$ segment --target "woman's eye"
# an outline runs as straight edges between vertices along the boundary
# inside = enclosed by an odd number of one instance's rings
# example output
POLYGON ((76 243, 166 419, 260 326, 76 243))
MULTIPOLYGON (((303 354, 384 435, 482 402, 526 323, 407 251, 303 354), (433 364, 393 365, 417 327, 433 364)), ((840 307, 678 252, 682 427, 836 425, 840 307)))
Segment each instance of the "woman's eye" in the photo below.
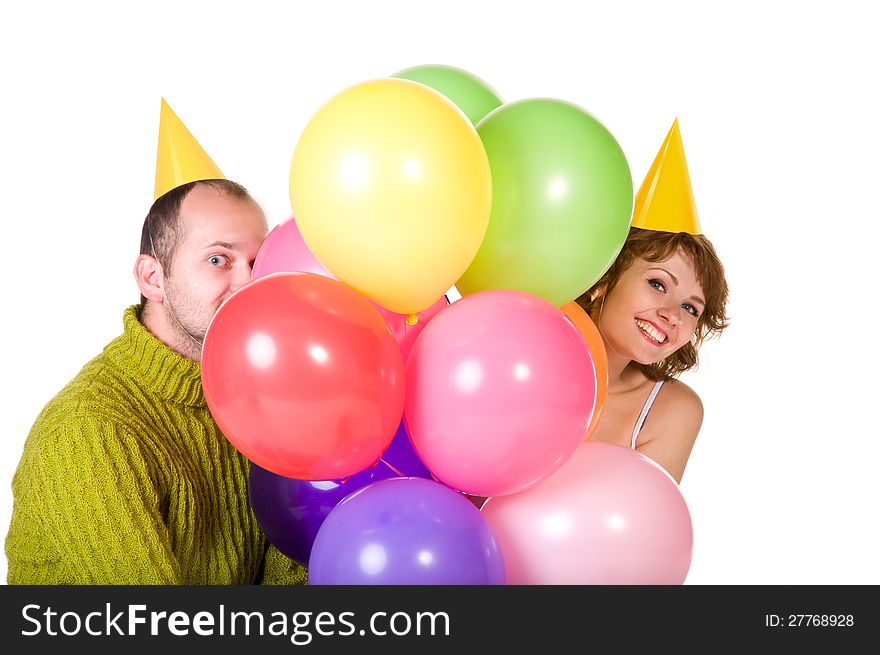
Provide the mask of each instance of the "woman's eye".
POLYGON ((665 292, 665 285, 659 279, 655 279, 648 280, 649 285, 661 292, 665 292))
POLYGON ((213 266, 218 266, 226 264, 228 261, 226 257, 222 255, 214 255, 209 257, 208 262, 210 264, 213 266))
POLYGON ((686 303, 681 306, 689 313, 692 314, 695 318, 699 318, 699 313, 697 309, 692 305, 688 303, 686 303))

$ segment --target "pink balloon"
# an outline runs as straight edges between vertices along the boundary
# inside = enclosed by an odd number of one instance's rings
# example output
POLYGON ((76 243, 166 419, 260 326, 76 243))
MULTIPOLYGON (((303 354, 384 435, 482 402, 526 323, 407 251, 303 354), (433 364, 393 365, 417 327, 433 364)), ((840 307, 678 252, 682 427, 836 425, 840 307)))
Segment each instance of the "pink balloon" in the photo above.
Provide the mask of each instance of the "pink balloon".
POLYGON ((576 453, 554 474, 522 493, 489 499, 480 510, 500 541, 507 568, 509 584, 571 584, 594 585, 627 584, 682 584, 687 576, 692 556, 692 525, 687 505, 674 479, 656 463, 636 451, 604 442, 586 442, 579 446, 576 453))
POLYGON ((314 256, 308 248, 299 231, 294 218, 290 217, 273 229, 266 238, 258 251, 252 271, 251 280, 278 272, 305 272, 317 274, 329 278, 336 279, 314 256))
MULTIPOLYGON (((306 272, 336 279, 317 259, 310 251, 299 231, 294 218, 290 217, 273 229, 260 247, 252 271, 251 280, 278 272, 306 272)), ((432 318, 450 303, 443 295, 434 305, 412 316, 394 313, 370 300, 384 319, 396 340, 405 359, 417 337, 432 318)))
POLYGON ((440 481, 458 490, 477 496, 492 496, 520 492, 559 468, 577 447, 590 420, 596 398, 596 379, 591 354, 579 332, 560 310, 542 298, 518 291, 492 290, 471 294, 444 309, 428 324, 414 344, 407 362, 407 394, 404 418, 414 446, 423 462, 440 481))

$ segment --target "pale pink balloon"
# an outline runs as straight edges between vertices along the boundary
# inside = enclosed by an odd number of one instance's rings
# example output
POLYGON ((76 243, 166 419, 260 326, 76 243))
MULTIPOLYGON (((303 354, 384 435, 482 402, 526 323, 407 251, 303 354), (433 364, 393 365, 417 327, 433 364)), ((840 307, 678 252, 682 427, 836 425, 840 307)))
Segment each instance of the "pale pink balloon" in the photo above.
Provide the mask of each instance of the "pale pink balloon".
POLYGON ((305 243, 299 231, 294 218, 290 217, 273 229, 266 238, 258 251, 252 271, 251 279, 255 279, 277 272, 304 272, 317 274, 329 278, 336 279, 314 256, 305 243))
MULTIPOLYGON (((269 234, 259 249, 252 271, 251 280, 278 272, 306 272, 336 279, 315 257, 306 244, 299 231, 294 218, 290 217, 273 229, 269 234)), ((402 355, 406 358, 415 339, 429 322, 438 312, 449 304, 445 296, 441 296, 434 305, 410 317, 392 312, 371 301, 375 308, 380 312, 399 345, 402 355)))
POLYGON ((440 481, 455 489, 477 496, 492 496, 520 492, 556 470, 575 451, 590 420, 596 397, 596 377, 591 355, 578 331, 560 310, 542 298, 518 291, 487 290, 464 297, 437 314, 417 338, 407 361, 406 425, 414 446, 423 462, 440 481))
POLYGON ((574 455, 554 474, 522 493, 488 499, 481 511, 501 543, 510 584, 649 585, 676 585, 684 582, 691 564, 693 540, 691 518, 685 501, 674 479, 656 463, 636 451, 604 442, 591 442, 581 444, 574 455))

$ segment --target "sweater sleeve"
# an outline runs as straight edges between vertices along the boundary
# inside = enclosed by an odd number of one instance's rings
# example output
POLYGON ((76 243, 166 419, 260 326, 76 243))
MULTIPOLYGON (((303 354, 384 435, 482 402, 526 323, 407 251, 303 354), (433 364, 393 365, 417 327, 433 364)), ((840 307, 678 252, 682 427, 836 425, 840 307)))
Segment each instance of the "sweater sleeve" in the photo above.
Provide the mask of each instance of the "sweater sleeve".
POLYGON ((87 415, 70 417, 36 443, 25 471, 28 488, 22 509, 38 519, 63 561, 71 582, 78 584, 180 584, 180 569, 172 550, 168 531, 161 513, 161 497, 135 436, 127 433, 124 428, 105 418, 87 415))
POLYGON ((279 551, 273 545, 269 544, 265 556, 263 573, 261 584, 266 585, 308 585, 308 580, 307 568, 295 562, 279 551))

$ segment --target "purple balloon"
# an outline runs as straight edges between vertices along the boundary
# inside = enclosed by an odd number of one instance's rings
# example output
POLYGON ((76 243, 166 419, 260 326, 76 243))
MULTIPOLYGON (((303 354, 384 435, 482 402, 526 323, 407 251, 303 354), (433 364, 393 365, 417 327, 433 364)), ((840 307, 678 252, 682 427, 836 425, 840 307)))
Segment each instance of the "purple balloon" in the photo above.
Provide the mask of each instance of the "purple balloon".
POLYGON ((402 420, 391 443, 381 456, 380 460, 396 471, 401 477, 417 477, 429 479, 433 479, 432 474, 416 454, 404 425, 402 420))
POLYGON ((309 562, 309 582, 316 585, 498 585, 505 583, 505 569, 499 543, 485 519, 467 498, 438 482, 411 477, 383 480, 370 484, 342 500, 330 513, 318 531, 309 562))
POLYGON ((315 537, 321 525, 330 512, 342 499, 372 482, 394 477, 398 474, 383 463, 379 463, 344 480, 322 481, 306 481, 280 476, 251 463, 249 477, 249 499, 256 518, 267 538, 278 550, 297 562, 304 564, 308 562, 315 537))

